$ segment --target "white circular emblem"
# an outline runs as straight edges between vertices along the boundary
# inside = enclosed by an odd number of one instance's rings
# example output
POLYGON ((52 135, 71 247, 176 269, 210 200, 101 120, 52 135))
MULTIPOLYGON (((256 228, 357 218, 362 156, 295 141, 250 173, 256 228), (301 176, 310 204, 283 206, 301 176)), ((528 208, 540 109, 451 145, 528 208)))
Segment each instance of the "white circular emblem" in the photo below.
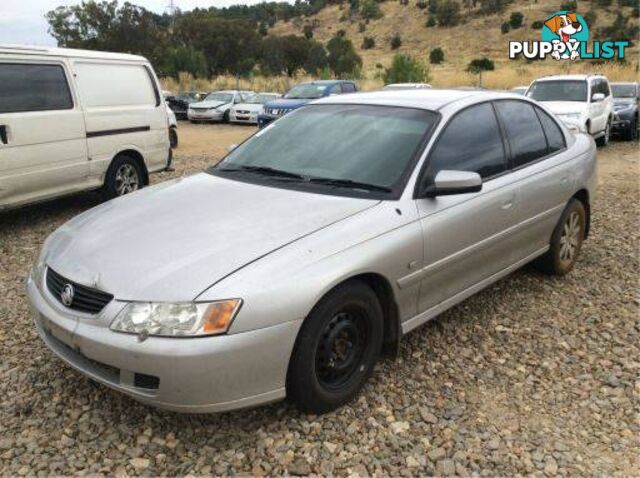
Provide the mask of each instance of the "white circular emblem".
POLYGON ((65 306, 69 307, 72 305, 75 291, 74 290, 73 286, 70 284, 66 284, 63 288, 60 296, 62 302, 65 306))

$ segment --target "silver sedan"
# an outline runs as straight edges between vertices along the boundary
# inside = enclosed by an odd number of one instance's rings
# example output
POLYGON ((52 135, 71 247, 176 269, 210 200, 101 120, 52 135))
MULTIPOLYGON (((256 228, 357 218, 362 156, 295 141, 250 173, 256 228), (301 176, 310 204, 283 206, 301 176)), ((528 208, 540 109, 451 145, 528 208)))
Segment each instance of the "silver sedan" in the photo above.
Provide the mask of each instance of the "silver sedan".
POLYGON ((40 337, 59 357, 85 375, 137 399, 167 409, 189 412, 225 411, 288 398, 305 412, 324 413, 350 401, 363 387, 381 353, 394 353, 403 335, 532 260, 545 272, 561 275, 572 270, 588 232, 596 179, 595 143, 588 135, 571 133, 541 105, 516 94, 475 91, 424 90, 379 92, 326 98, 286 115, 233 150, 220 164, 200 174, 163 183, 101 205, 74 218, 48 237, 27 281, 27 291, 40 337))

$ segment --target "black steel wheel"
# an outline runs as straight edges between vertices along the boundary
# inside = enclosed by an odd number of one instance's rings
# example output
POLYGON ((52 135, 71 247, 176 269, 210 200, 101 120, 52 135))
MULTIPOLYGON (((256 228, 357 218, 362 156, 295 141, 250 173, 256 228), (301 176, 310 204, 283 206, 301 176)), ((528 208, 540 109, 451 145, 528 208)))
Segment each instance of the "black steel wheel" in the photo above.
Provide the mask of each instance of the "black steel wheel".
POLYGON ((383 313, 376 294, 366 283, 355 280, 341 285, 329 292, 314 308, 303 324, 298 335, 289 366, 287 381, 287 395, 302 411, 317 414, 326 413, 346 403, 355 397, 362 388, 372 372, 381 350, 383 331, 383 313))

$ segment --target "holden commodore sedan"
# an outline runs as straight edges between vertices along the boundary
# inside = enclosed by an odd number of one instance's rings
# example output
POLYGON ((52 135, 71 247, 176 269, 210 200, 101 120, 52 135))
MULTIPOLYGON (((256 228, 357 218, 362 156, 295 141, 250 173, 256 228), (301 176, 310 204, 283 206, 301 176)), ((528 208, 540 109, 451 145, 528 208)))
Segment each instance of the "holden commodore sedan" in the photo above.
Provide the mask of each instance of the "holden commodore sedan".
POLYGON ((326 98, 299 109, 255 134, 209 171, 156 185, 98 206, 69 221, 47 239, 25 285, 39 335, 54 353, 86 376, 144 402, 172 410, 190 412, 224 411, 289 398, 304 412, 323 413, 347 403, 362 389, 382 353, 394 353, 403 335, 532 260, 542 271, 563 276, 573 268, 589 229, 596 180, 594 140, 583 134, 573 135, 543 107, 522 96, 498 92, 425 90, 379 92, 326 98))

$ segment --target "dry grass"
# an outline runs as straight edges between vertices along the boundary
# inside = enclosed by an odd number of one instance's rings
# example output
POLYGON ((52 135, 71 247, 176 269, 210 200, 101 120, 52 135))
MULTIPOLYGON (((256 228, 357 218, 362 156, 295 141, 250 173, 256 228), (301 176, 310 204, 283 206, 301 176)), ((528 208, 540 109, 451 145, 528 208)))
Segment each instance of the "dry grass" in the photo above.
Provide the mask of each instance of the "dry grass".
MULTIPOLYGON (((533 63, 508 60, 508 42, 514 40, 531 40, 540 38, 540 32, 531 28, 531 22, 545 18, 558 9, 558 0, 517 0, 503 14, 491 16, 469 16, 462 25, 450 28, 425 28, 428 11, 417 8, 413 0, 406 7, 394 0, 389 0, 380 4, 385 17, 369 22, 364 33, 359 32, 358 21, 339 21, 347 12, 347 6, 331 5, 303 22, 278 22, 270 32, 275 35, 301 34, 305 22, 318 24, 313 34, 316 39, 325 43, 339 30, 344 30, 362 57, 364 78, 358 81, 363 90, 372 90, 383 86, 379 77, 383 67, 389 66, 396 51, 390 49, 389 40, 396 33, 401 35, 403 44, 397 51, 410 55, 426 63, 431 49, 441 47, 445 53, 445 63, 441 65, 430 65, 431 83, 438 87, 473 86, 478 85, 478 77, 465 71, 470 59, 487 56, 495 62, 496 70, 483 74, 483 86, 494 89, 506 89, 519 85, 526 85, 539 76, 572 73, 604 73, 613 81, 637 81, 640 52, 638 46, 627 50, 628 62, 622 65, 613 63, 599 65, 586 61, 569 62, 550 59, 533 63), (524 27, 502 35, 499 24, 508 19, 512 11, 521 11, 525 16, 524 27), (359 49, 365 36, 374 37, 377 46, 369 50, 359 49)), ((229 88, 249 89, 259 91, 285 91, 290 85, 313 78, 306 75, 299 75, 294 78, 280 77, 259 77, 238 80, 233 77, 221 76, 208 80, 194 80, 184 75, 179 82, 170 79, 162 81, 166 88, 172 90, 184 89, 211 90, 229 88)), ((598 14, 596 27, 610 24, 618 13, 616 8, 605 10, 587 2, 581 2, 579 11, 583 13, 594 7, 598 14)), ((625 14, 629 14, 629 8, 625 8, 625 14)))

